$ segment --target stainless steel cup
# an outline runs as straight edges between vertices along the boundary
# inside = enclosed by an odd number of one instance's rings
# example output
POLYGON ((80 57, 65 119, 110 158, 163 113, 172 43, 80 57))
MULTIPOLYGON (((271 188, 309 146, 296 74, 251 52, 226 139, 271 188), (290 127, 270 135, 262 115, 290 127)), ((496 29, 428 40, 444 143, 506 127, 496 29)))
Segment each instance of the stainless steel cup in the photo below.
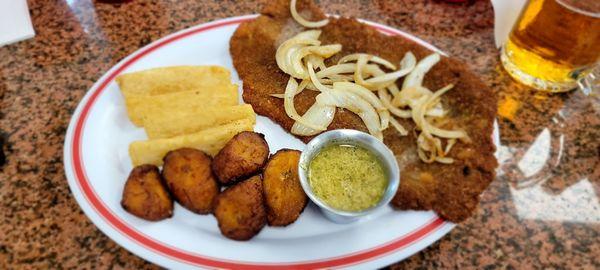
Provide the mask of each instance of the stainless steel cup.
POLYGON ((309 142, 301 155, 299 163, 299 175, 301 184, 305 192, 313 203, 319 207, 324 215, 332 221, 338 223, 348 223, 353 222, 378 210, 386 206, 391 200, 395 194, 398 188, 400 171, 394 155, 383 143, 376 138, 366 133, 354 130, 344 129, 340 129, 322 133, 309 142), (309 165, 312 160, 319 152, 323 148, 333 144, 343 144, 359 146, 371 151, 379 160, 383 166, 388 181, 388 185, 383 196, 377 205, 362 211, 355 212, 339 210, 329 206, 314 194, 309 182, 309 165))

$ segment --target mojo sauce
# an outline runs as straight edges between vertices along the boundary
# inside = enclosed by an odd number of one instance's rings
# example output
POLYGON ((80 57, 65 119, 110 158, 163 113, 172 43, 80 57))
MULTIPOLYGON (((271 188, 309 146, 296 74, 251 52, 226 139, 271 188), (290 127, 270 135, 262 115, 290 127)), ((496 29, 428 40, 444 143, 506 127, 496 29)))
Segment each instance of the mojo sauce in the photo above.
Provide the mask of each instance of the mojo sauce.
POLYGON ((370 151, 361 147, 350 145, 334 145, 325 146, 312 160, 309 165, 309 183, 315 195, 316 195, 329 206, 339 210, 350 211, 361 211, 375 206, 381 199, 387 187, 388 183, 383 166, 378 158, 370 151))

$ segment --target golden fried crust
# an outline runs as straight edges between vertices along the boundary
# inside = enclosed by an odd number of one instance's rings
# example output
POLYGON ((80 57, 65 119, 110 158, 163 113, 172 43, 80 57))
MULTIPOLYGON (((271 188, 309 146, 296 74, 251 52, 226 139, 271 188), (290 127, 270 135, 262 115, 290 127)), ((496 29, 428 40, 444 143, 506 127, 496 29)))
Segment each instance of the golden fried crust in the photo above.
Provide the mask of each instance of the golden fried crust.
POLYGON ((262 169, 268 158, 269 152, 269 148, 263 134, 246 131, 238 134, 231 139, 220 151, 214 158, 212 166, 213 171, 220 183, 225 185, 234 183, 237 180, 256 174, 262 169))
POLYGON ((151 221, 156 221, 168 218, 173 215, 173 201, 163 183, 161 176, 157 167, 153 165, 141 165, 134 168, 131 172, 125 184, 122 197, 121 205, 126 211, 140 218, 151 221))
MULTIPOLYGON (((443 106, 450 109, 449 116, 467 132, 472 141, 470 144, 459 143, 450 151, 450 156, 456 158, 453 165, 427 164, 420 161, 416 154, 416 139, 412 133, 408 136, 400 136, 392 127, 384 131, 384 142, 395 154, 401 169, 401 181, 399 190, 392 203, 396 209, 434 210, 444 218, 455 222, 462 221, 474 212, 480 195, 494 178, 494 173, 497 163, 493 155, 495 148, 491 138, 496 111, 496 97, 492 90, 486 86, 461 62, 452 58, 444 57, 426 76, 423 84, 434 91, 452 82, 456 86, 442 97, 443 106), (423 171, 433 176, 432 182, 410 181, 423 171)), ((275 1, 264 8, 263 15, 252 21, 243 23, 237 29, 230 41, 230 50, 235 68, 243 81, 244 88, 243 99, 252 106, 256 113, 268 117, 289 131, 294 123, 285 113, 283 101, 269 95, 283 92, 289 76, 279 70, 275 60, 275 53, 279 44, 302 30, 290 17, 288 7, 283 1, 275 1)), ((412 41, 399 36, 387 36, 370 27, 350 18, 330 18, 329 24, 322 28, 321 40, 323 44, 340 43, 343 51, 327 61, 329 66, 344 55, 361 52, 378 55, 397 64, 407 51, 412 51, 419 60, 433 52, 412 41)), ((367 131, 360 118, 347 110, 338 109, 329 130, 347 128, 367 131)), ((295 97, 295 107, 301 115, 314 103, 315 91, 304 91, 295 97)), ((411 131, 415 127, 413 121, 400 119, 401 124, 411 131)), ((297 136, 307 143, 312 137, 297 136)), ((315 17, 323 13, 318 11, 315 17)))
POLYGON ((198 214, 209 214, 212 210, 214 200, 220 191, 218 183, 212 173, 211 166, 211 157, 200 150, 189 148, 182 148, 177 150, 171 151, 164 157, 163 176, 169 189, 177 201, 186 208, 198 214))
POLYGON ((265 200, 267 209, 268 224, 271 226, 286 226, 296 221, 304 209, 307 204, 308 199, 300 183, 298 172, 298 165, 301 152, 296 150, 285 149, 281 149, 270 158, 264 170, 263 174, 264 180, 263 180, 265 200))
POLYGON ((258 175, 228 188, 217 197, 214 211, 214 215, 217 219, 219 228, 222 234, 227 237, 234 240, 248 240, 260 232, 266 223, 266 213, 264 205, 263 188, 261 177, 258 175))

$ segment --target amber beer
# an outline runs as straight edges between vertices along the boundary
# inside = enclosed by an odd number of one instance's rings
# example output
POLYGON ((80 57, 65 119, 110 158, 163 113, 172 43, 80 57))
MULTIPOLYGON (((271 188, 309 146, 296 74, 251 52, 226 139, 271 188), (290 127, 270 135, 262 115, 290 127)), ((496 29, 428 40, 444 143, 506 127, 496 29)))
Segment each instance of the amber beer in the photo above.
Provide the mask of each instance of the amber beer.
POLYGON ((575 88, 578 80, 587 75, 600 59, 600 0, 529 0, 514 26, 507 42, 503 48, 501 56, 502 63, 511 76, 521 82, 538 89, 555 92, 567 91, 575 88))

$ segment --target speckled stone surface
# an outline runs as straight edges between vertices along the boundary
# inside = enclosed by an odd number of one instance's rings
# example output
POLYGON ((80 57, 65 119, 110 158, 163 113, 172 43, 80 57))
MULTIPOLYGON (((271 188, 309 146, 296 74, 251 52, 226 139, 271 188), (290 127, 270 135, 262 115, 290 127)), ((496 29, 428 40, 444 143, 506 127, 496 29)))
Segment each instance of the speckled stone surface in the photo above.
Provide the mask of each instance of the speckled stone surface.
MULTIPOLYGON (((493 44, 493 13, 489 1, 473 1, 469 4, 449 4, 439 1, 412 0, 337 1, 323 0, 319 3, 328 13, 359 17, 390 25, 415 34, 468 63, 499 96, 499 121, 501 136, 499 151, 500 166, 497 178, 484 193, 477 213, 430 247, 390 267, 394 269, 466 268, 471 269, 520 269, 543 268, 600 269, 600 99, 575 92, 559 95, 537 93, 512 81, 499 65, 498 52, 493 44)), ((0 170, 0 269, 46 269, 69 268, 96 269, 153 269, 158 268, 121 248, 97 229, 80 210, 67 185, 62 162, 63 139, 72 112, 89 87, 107 70, 125 56, 150 42, 175 31, 216 19, 258 12, 261 3, 252 1, 133 1, 119 5, 96 3, 89 0, 29 0, 36 38, 0 48, 0 136, 5 138, 6 163, 0 170)))

